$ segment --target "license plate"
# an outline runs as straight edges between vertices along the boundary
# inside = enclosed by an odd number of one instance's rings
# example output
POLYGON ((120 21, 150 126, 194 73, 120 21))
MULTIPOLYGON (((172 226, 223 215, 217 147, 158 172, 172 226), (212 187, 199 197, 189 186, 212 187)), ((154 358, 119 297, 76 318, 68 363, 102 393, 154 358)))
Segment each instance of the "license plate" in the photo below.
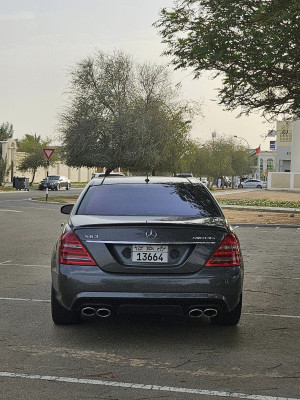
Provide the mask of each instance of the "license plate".
POLYGON ((133 245, 132 252, 132 262, 147 263, 167 263, 168 261, 168 246, 164 245, 133 245))

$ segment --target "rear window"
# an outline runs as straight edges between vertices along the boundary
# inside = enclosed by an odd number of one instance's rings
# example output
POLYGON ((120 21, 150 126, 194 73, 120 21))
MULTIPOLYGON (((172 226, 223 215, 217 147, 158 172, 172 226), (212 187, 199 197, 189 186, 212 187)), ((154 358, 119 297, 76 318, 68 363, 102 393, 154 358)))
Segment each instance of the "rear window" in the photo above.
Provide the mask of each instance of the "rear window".
POLYGON ((139 216, 137 215, 150 216, 172 216, 217 217, 222 215, 213 198, 207 190, 201 185, 179 183, 175 184, 150 184, 146 185, 138 184, 137 185, 127 184, 91 186, 86 193, 76 213, 82 215, 139 216))

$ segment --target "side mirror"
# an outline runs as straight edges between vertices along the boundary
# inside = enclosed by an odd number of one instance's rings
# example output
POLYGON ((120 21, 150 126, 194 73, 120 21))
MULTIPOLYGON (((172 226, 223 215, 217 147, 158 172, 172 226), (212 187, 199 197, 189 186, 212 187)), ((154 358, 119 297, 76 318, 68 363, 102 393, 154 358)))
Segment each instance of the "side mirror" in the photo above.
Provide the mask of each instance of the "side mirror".
POLYGON ((70 214, 73 208, 74 204, 66 204, 62 206, 61 209, 61 213, 66 214, 70 214))

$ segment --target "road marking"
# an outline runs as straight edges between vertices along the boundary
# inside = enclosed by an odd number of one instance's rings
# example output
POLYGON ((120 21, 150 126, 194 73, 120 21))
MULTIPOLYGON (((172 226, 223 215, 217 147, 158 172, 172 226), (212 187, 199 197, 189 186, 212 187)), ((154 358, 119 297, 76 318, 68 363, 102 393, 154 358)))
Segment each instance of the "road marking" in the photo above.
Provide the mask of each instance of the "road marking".
POLYGON ((274 314, 256 313, 243 312, 242 314, 245 315, 250 315, 259 316, 270 317, 285 318, 300 319, 300 316, 292 315, 288 315, 274 314))
POLYGON ((0 209, 0 211, 9 212, 21 213, 22 211, 13 210, 5 209, 0 209))
POLYGON ((17 301, 22 301, 35 302, 50 303, 50 300, 34 299, 18 298, 1 297, 0 296, 0 300, 17 301))
POLYGON ((6 261, 0 262, 0 266, 2 264, 4 264, 14 261, 12 260, 8 260, 6 261))
POLYGON ((277 397, 261 395, 254 395, 242 393, 219 391, 214 391, 202 389, 195 389, 179 387, 165 386, 122 382, 76 378, 41 375, 34 375, 17 373, 7 372, 0 372, 0 377, 29 379, 34 380, 40 380, 80 384, 92 385, 107 386, 123 388, 158 391, 188 394, 193 394, 203 396, 208 396, 227 397, 251 400, 300 400, 297 398, 277 397))
POLYGON ((0 266, 17 266, 32 267, 50 268, 50 266, 48 265, 33 265, 17 264, 8 264, 0 263, 0 266))
POLYGON ((275 279, 292 280, 300 280, 300 278, 292 277, 284 277, 268 276, 263 276, 252 274, 245 274, 245 277, 248 277, 253 279, 254 278, 262 278, 275 279))

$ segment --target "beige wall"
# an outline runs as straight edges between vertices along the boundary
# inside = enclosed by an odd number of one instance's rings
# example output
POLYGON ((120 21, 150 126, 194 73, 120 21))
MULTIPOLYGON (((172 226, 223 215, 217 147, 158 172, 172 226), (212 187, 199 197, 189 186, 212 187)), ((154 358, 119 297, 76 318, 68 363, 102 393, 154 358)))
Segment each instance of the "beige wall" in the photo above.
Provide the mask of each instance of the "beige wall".
POLYGON ((300 172, 299 174, 295 174, 294 179, 294 188, 298 190, 300 190, 300 172))
POLYGON ((300 173, 300 120, 298 120, 293 122, 292 126, 293 130, 292 142, 291 163, 291 172, 296 172, 300 173))
POLYGON ((268 189, 271 190, 276 190, 280 189, 287 190, 299 190, 300 192, 300 173, 296 173, 290 172, 292 173, 284 172, 270 172, 268 175, 268 189))
MULTIPOLYGON (((58 162, 49 167, 49 175, 60 175, 68 177, 72 182, 88 182, 91 178, 91 176, 94 170, 90 168, 72 168, 60 162, 58 162)), ((24 177, 32 179, 32 174, 29 172, 25 172, 19 171, 17 167, 25 155, 26 153, 16 152, 15 157, 15 161, 14 176, 24 177)), ((37 171, 35 177, 34 182, 38 183, 47 176, 47 172, 46 168, 39 167, 37 171)))

